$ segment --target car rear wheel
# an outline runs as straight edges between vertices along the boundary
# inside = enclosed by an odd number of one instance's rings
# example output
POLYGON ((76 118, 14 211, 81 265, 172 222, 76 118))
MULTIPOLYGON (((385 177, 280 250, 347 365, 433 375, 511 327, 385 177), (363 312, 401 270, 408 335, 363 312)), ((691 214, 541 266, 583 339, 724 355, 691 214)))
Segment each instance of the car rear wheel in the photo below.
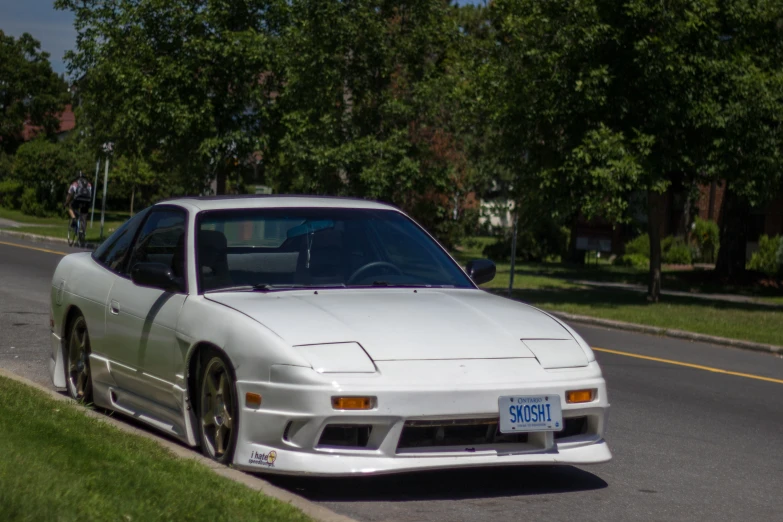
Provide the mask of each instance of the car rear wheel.
POLYGON ((237 414, 238 410, 237 403, 235 381, 230 365, 218 352, 209 352, 204 358, 199 380, 199 428, 202 451, 204 455, 218 462, 225 464, 231 463, 236 445, 238 422, 237 414))
POLYGON ((82 315, 78 315, 72 322, 67 340, 66 353, 66 384, 69 395, 74 399, 83 402, 92 402, 92 383, 89 360, 90 350, 89 335, 86 322, 82 315))

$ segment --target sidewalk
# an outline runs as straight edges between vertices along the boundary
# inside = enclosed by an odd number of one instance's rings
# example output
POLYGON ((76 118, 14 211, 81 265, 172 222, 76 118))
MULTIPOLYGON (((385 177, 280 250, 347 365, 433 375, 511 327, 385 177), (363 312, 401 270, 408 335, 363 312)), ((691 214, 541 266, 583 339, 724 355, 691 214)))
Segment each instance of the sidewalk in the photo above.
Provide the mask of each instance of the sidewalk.
POLYGON ((0 218, 0 228, 15 228, 21 226, 23 226, 23 224, 11 220, 0 218))
MULTIPOLYGON (((748 304, 776 309, 783 309, 783 305, 761 301, 754 297, 730 294, 709 294, 661 289, 661 294, 671 296, 692 298, 710 301, 718 301, 748 304)), ((570 283, 588 286, 637 292, 643 293, 647 293, 648 289, 646 285, 639 285, 623 283, 601 282, 582 280, 575 280, 567 279, 570 283)))

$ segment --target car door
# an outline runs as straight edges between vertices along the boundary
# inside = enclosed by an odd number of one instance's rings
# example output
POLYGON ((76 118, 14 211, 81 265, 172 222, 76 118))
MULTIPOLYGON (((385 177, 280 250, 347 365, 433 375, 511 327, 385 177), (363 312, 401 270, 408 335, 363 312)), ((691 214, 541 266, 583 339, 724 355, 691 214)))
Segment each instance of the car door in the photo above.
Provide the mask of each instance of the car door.
POLYGON ((127 398, 138 405, 138 398, 171 409, 180 409, 181 395, 176 392, 176 371, 179 348, 176 333, 178 317, 187 295, 186 291, 172 292, 137 285, 132 282, 129 275, 133 266, 142 262, 155 262, 171 266, 174 273, 184 278, 186 272, 185 239, 188 217, 184 209, 174 206, 154 206, 150 212, 137 236, 122 277, 117 278, 110 292, 106 318, 106 352, 112 363, 112 375, 119 388, 136 396, 127 398))
MULTIPOLYGON (((92 354, 101 357, 106 356, 107 341, 105 337, 107 308, 109 301, 109 295, 116 279, 122 276, 120 274, 130 254, 130 250, 135 236, 146 216, 148 209, 144 209, 122 225, 96 249, 92 256, 97 265, 93 267, 76 281, 76 287, 85 302, 79 305, 87 320, 89 328, 92 354)), ((94 379, 103 377, 103 372, 97 371, 92 373, 94 379)))

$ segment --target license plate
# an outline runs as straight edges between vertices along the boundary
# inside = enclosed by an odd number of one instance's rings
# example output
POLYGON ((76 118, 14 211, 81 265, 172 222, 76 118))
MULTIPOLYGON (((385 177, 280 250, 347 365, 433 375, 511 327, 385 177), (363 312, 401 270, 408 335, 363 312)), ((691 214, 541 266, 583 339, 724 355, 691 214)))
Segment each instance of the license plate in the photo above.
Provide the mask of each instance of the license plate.
POLYGON ((537 431, 560 431, 563 425, 561 404, 559 395, 553 394, 551 395, 523 396, 503 396, 498 399, 499 409, 500 433, 532 432, 537 431))

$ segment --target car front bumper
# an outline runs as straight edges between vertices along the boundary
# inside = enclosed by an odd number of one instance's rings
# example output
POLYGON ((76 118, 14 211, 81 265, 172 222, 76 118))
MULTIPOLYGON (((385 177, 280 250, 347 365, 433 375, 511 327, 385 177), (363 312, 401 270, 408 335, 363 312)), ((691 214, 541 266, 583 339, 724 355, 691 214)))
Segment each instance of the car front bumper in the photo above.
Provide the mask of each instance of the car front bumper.
POLYGON ((296 367, 273 367, 269 381, 258 382, 238 381, 237 388, 240 405, 239 431, 234 466, 246 470, 288 474, 329 475, 379 474, 419 470, 482 466, 601 463, 611 459, 611 452, 603 438, 609 407, 604 380, 596 362, 585 367, 554 371, 543 370, 534 359, 506 359, 502 360, 444 361, 405 361, 378 363, 378 372, 374 374, 336 375, 318 374, 311 369, 296 367), (510 443, 436 443, 420 447, 402 447, 401 436, 412 424, 445 425, 496 422, 498 417, 498 397, 510 395, 559 394, 566 426, 571 418, 582 426, 578 433, 535 432, 525 435, 526 439, 510 443), (339 446, 324 443, 322 437, 327 427, 353 427, 362 427, 368 435, 359 444, 339 446), (332 396, 371 396, 377 398, 376 408, 366 411, 342 411, 332 409, 332 396), (565 391, 590 388, 596 391, 593 402, 579 404, 567 404, 565 391), (258 393, 263 397, 262 408, 252 409, 244 406, 245 393, 258 393))

